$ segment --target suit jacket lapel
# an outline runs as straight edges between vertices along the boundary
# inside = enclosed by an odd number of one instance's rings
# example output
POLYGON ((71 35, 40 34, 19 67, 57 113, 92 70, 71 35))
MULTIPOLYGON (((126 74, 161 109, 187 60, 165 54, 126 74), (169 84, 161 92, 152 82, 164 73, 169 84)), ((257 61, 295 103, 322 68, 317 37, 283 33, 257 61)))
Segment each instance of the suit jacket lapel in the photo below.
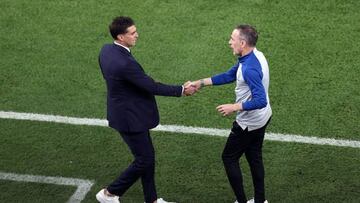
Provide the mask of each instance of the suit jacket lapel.
POLYGON ((144 71, 142 67, 136 60, 131 53, 132 52, 130 52, 123 47, 122 47, 118 45, 114 44, 114 46, 115 46, 123 53, 127 56, 129 56, 130 60, 134 61, 140 68, 143 72, 144 71))

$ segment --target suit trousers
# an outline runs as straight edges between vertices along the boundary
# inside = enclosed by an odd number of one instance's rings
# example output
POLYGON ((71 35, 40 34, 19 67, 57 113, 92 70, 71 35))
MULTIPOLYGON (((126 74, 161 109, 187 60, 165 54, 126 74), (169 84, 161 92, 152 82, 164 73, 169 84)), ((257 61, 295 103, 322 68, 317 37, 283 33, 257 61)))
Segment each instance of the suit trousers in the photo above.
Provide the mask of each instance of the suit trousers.
POLYGON ((267 126, 270 121, 270 118, 266 125, 261 128, 256 130, 248 131, 247 127, 244 131, 235 120, 230 134, 228 138, 222 154, 222 158, 226 173, 231 186, 239 203, 246 203, 247 199, 244 191, 243 184, 242 173, 240 167, 239 160, 244 152, 248 163, 250 167, 254 189, 254 195, 255 203, 263 203, 265 200, 264 171, 264 167, 262 157, 262 147, 264 138, 265 130, 267 126))
POLYGON ((149 131, 137 133, 126 133, 120 132, 121 136, 128 146, 132 153, 135 159, 128 167, 126 170, 121 173, 119 177, 108 186, 107 189, 111 194, 117 195, 121 197, 139 178, 141 178, 144 196, 145 202, 150 203, 154 202, 157 198, 157 196, 154 178, 155 166, 155 153, 149 131))

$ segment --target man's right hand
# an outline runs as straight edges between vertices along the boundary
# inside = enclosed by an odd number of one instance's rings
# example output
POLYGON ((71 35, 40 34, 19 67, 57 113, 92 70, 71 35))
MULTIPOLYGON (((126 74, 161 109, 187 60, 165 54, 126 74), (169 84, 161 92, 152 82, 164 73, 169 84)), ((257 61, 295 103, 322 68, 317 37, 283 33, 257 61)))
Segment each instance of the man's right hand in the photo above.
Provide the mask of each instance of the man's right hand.
POLYGON ((199 88, 190 81, 186 81, 188 82, 184 83, 183 88, 184 86, 183 96, 190 96, 196 93, 199 89, 199 88))

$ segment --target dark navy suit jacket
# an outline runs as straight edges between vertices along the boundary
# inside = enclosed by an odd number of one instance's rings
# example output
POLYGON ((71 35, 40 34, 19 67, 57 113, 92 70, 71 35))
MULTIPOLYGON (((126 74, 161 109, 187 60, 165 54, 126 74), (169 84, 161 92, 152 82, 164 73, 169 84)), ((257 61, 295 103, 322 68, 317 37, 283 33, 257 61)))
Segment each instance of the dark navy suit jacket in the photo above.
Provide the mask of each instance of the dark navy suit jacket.
POLYGON ((141 66, 125 48, 115 44, 105 44, 100 52, 99 59, 99 63, 102 73, 107 85, 107 118, 109 122, 109 126, 121 132, 143 132, 155 127, 159 124, 159 115, 156 102, 154 95, 171 96, 176 96, 180 97, 182 93, 182 86, 175 86, 162 84, 154 81, 151 77, 146 74, 141 66))

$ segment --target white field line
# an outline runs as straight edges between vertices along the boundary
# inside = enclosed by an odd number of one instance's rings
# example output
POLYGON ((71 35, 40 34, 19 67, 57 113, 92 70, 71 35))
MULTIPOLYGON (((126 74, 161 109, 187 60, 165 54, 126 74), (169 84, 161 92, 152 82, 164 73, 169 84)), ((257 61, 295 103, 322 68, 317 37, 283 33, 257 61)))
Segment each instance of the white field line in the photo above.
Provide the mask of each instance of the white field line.
MULTIPOLYGON (((0 111, 0 118, 9 119, 40 121, 61 123, 79 125, 102 126, 108 126, 108 122, 104 119, 82 118, 40 114, 0 111)), ((294 135, 288 134, 270 133, 266 133, 265 140, 277 141, 286 142, 293 142, 310 144, 325 145, 338 146, 345 147, 360 148, 360 141, 326 138, 321 138, 309 136, 294 135)), ((181 133, 194 134, 201 134, 215 136, 220 136, 227 137, 230 131, 230 130, 211 128, 196 127, 192 127, 176 125, 159 125, 152 130, 156 131, 160 131, 181 133)))
POLYGON ((80 203, 85 197, 94 183, 92 181, 88 180, 72 178, 57 177, 43 176, 34 175, 20 174, 8 173, 0 172, 0 179, 5 180, 24 182, 42 183, 51 184, 62 185, 73 186, 77 186, 76 190, 73 194, 68 201, 68 203, 80 203))

